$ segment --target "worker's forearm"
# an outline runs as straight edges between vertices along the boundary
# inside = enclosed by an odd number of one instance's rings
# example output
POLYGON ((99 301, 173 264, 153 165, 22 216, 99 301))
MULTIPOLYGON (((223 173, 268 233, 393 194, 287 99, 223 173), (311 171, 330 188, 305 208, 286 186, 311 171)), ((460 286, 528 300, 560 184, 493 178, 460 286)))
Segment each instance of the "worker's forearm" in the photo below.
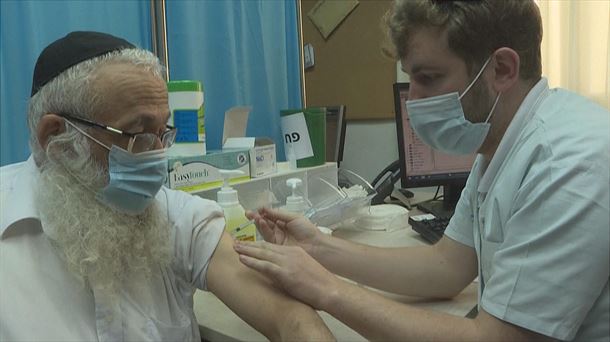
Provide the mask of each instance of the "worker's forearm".
POLYGON ((336 284, 329 289, 330 295, 322 297, 319 307, 356 331, 369 340, 398 341, 550 341, 550 338, 525 329, 494 317, 482 309, 474 320, 434 311, 416 308, 412 306, 393 301, 371 291, 353 284, 338 280, 336 284))
POLYGON ((353 329, 369 340, 404 341, 417 341, 430 340, 447 341, 452 340, 471 341, 480 340, 479 330, 473 320, 442 313, 420 309, 390 300, 382 296, 358 286, 342 281, 328 301, 320 306, 321 308, 353 329))
POLYGON ((381 248, 358 244, 334 237, 324 236, 319 241, 312 249, 310 253, 315 259, 335 274, 351 279, 359 283, 390 292, 413 296, 432 297, 452 297, 461 291, 465 286, 464 281, 452 275, 457 271, 441 258, 432 246, 396 248, 381 248))
POLYGON ((291 310, 287 312, 278 313, 282 323, 278 325, 278 332, 276 336, 267 336, 270 340, 285 341, 335 341, 336 339, 315 310, 309 307, 303 309, 291 310))

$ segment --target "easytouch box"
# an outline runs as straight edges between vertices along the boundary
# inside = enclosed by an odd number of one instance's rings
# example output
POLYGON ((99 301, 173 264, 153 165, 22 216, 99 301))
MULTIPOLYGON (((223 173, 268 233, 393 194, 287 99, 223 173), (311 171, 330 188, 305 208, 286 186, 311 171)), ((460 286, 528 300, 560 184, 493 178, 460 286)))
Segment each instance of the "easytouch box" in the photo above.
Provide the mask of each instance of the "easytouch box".
POLYGON ((244 172, 244 174, 230 179, 231 183, 243 181, 250 179, 250 162, 249 149, 227 149, 220 151, 208 151, 207 155, 185 157, 173 156, 169 156, 168 169, 168 177, 167 184, 169 188, 191 192, 203 190, 215 187, 222 185, 222 178, 219 172, 220 169, 233 170, 239 170, 244 172))

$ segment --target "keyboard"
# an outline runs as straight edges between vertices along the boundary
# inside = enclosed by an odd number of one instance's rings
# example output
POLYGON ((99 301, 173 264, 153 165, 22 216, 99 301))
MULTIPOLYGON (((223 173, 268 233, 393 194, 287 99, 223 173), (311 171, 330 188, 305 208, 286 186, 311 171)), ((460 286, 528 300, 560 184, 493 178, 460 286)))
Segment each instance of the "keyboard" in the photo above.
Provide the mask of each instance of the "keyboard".
POLYGON ((445 230, 449 222, 450 218, 448 217, 442 218, 436 217, 431 214, 423 214, 421 215, 415 215, 409 217, 409 222, 413 230, 421 235, 423 239, 433 244, 439 241, 443 235, 445 230))

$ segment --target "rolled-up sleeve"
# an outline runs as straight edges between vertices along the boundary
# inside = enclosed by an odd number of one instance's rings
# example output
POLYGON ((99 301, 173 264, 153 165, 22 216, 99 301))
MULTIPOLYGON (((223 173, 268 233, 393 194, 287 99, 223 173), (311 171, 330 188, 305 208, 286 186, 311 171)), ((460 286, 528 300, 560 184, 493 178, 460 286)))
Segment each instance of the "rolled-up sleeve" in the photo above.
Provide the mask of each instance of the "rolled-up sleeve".
POLYGON ((215 202, 182 192, 166 189, 168 204, 169 217, 173 225, 175 236, 174 246, 175 250, 175 257, 174 264, 185 280, 198 289, 207 290, 206 279, 205 275, 211 258, 219 242, 225 227, 225 220, 221 207, 215 202))
POLYGON ((448 237, 467 246, 474 248, 473 221, 472 195, 476 190, 475 186, 476 182, 471 175, 468 180, 466 185, 462 192, 454 213, 446 229, 444 234, 448 237))

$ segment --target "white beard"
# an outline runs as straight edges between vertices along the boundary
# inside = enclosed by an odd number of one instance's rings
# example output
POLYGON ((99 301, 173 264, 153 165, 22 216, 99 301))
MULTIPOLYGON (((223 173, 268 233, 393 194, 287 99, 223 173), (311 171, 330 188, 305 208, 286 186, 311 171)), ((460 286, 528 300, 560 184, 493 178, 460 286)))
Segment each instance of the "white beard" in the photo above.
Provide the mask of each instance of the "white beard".
MULTIPOLYGON (((113 297, 120 292, 122 282, 127 278, 148 279, 170 264, 171 260, 168 217, 156 202, 139 215, 131 216, 112 210, 95 199, 95 191, 106 183, 107 175, 88 154, 78 153, 78 157, 74 158, 75 153, 60 153, 59 158, 56 152, 52 161, 47 159, 41 169, 36 199, 42 225, 52 242, 64 259, 69 269, 80 279, 88 282, 90 286, 103 290, 113 297)), ((85 138, 76 136, 72 141, 57 141, 60 150, 82 151, 85 138)))

